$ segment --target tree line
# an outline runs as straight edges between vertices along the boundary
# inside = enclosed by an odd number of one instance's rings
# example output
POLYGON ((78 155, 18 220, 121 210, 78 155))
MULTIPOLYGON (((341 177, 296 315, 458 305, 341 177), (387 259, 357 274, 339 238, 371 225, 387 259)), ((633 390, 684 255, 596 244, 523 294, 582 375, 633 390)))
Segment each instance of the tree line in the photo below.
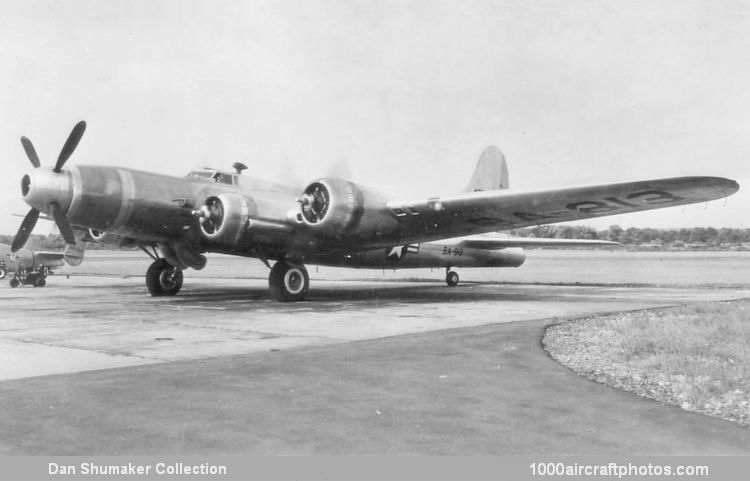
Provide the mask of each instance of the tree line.
MULTIPOLYGON (((51 251, 61 251, 65 249, 67 244, 62 236, 58 234, 40 235, 36 234, 32 234, 24 247, 25 249, 51 251)), ((97 242, 84 242, 86 249, 93 250, 101 250, 120 249, 110 245, 95 243, 97 242)), ((0 243, 4 244, 11 245, 15 235, 0 235, 0 243)))
POLYGON ((606 229, 598 230, 588 226, 554 225, 546 225, 528 228, 515 229, 510 232, 514 235, 527 237, 573 239, 593 239, 613 241, 627 246, 653 248, 678 249, 750 249, 750 228, 727 228, 699 227, 671 229, 640 228, 632 227, 624 229, 617 225, 613 225, 606 229))
MULTIPOLYGON (((511 235, 526 237, 572 239, 588 239, 613 241, 633 248, 666 249, 678 250, 683 249, 750 249, 750 228, 725 228, 701 227, 670 229, 640 228, 633 227, 624 229, 617 225, 613 225, 602 231, 586 226, 558 225, 546 225, 534 227, 510 230, 511 235)), ((37 250, 63 250, 67 244, 59 234, 44 235, 30 235, 26 248, 37 250)), ((93 242, 86 242, 86 249, 113 249, 114 247, 93 242)), ((12 244, 13 235, 0 235, 0 243, 12 244)))

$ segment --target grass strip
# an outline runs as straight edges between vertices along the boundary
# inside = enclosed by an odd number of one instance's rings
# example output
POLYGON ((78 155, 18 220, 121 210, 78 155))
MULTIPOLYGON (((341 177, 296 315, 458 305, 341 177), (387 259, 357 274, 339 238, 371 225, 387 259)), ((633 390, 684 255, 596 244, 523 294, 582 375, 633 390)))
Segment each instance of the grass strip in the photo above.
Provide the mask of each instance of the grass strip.
POLYGON ((542 342, 551 357, 581 375, 598 382, 688 410, 716 416, 750 428, 750 300, 728 302, 707 303, 669 308, 629 312, 556 323, 548 327, 542 342))

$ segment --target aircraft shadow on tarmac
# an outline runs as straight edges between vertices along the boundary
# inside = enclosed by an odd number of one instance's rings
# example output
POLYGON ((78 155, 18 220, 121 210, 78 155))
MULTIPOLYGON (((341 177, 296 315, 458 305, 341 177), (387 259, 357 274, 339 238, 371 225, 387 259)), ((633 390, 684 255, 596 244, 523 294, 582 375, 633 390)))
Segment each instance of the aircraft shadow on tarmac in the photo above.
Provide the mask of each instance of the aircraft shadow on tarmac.
MULTIPOLYGON (((523 289, 495 284, 490 286, 468 284, 456 287, 449 287, 435 284, 431 286, 397 286, 379 287, 360 286, 328 288, 320 287, 310 290, 306 301, 298 303, 297 307, 328 303, 334 303, 339 305, 343 302, 367 302, 424 303, 498 301, 541 300, 559 297, 557 293, 524 292, 523 289)), ((217 305, 228 302, 238 302, 245 301, 252 302, 273 301, 267 289, 242 287, 211 287, 203 288, 186 289, 178 296, 170 298, 170 302, 181 304, 202 304, 208 302, 217 305)))

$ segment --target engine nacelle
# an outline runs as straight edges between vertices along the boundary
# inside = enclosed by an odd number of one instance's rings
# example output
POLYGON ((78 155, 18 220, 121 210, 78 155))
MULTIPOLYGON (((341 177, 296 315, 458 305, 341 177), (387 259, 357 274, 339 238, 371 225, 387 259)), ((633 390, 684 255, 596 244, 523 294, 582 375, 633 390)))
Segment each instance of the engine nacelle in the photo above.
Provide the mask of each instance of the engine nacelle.
POLYGON ((228 244, 235 244, 250 225, 249 221, 253 204, 251 199, 235 193, 223 193, 207 198, 205 204, 195 212, 200 221, 200 229, 203 235, 210 241, 228 244))
POLYGON ((354 183, 335 178, 321 178, 308 185, 299 199, 301 221, 310 228, 329 236, 338 238, 362 235, 375 235, 388 230, 389 226, 394 222, 392 216, 387 215, 386 201, 382 196, 354 183))

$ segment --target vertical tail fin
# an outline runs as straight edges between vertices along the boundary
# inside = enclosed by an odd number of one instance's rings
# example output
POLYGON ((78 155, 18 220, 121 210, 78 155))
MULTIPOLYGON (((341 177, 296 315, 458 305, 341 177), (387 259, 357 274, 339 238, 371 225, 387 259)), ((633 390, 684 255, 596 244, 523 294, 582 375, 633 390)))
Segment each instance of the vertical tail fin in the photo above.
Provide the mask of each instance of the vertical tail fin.
POLYGON ((497 146, 488 146, 482 153, 478 161, 474 172, 468 184, 464 189, 464 192, 484 191, 491 190, 507 189, 509 186, 509 177, 507 165, 505 158, 503 154, 497 146))

